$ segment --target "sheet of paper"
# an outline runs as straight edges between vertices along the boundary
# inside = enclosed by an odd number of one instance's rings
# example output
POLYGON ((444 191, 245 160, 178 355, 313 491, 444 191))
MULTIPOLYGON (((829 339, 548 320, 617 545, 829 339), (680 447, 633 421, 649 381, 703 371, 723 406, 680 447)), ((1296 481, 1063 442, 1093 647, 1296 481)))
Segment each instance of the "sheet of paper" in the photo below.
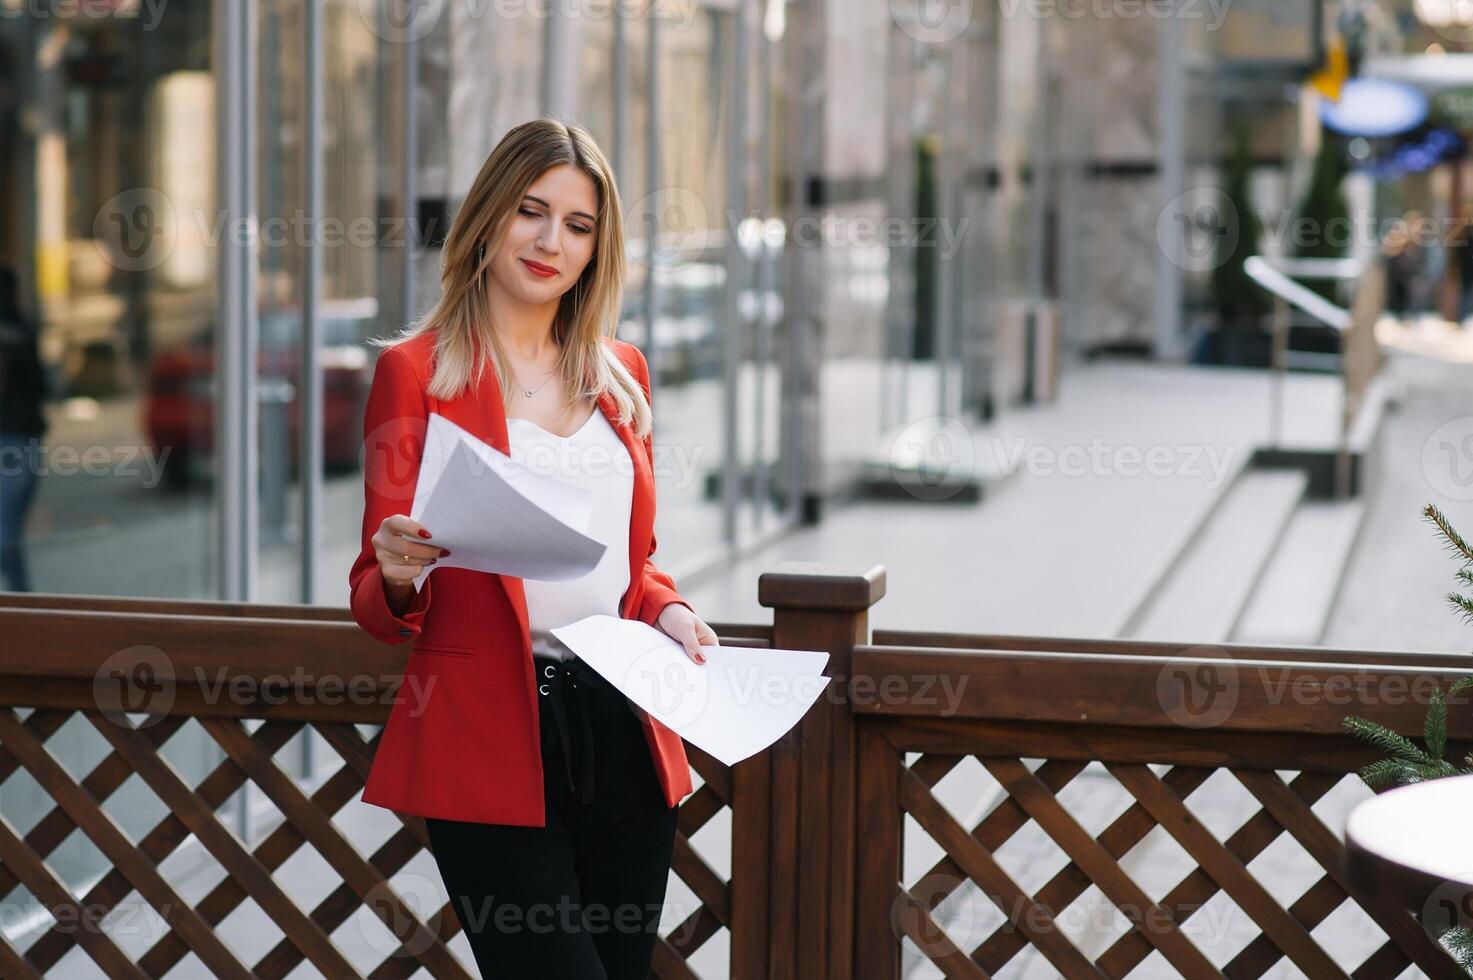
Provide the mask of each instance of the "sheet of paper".
POLYGON ((729 766, 766 748, 793 728, 821 695, 831 680, 820 673, 828 661, 827 652, 739 647, 702 646, 706 664, 692 663, 679 642, 641 621, 596 614, 550 632, 645 711, 695 745, 729 766))
POLYGON ((592 493, 584 487, 532 471, 439 414, 431 412, 410 517, 431 530, 433 543, 452 552, 414 578, 416 591, 434 569, 456 567, 542 580, 569 580, 588 574, 599 562, 607 546, 587 534, 592 512, 592 493))

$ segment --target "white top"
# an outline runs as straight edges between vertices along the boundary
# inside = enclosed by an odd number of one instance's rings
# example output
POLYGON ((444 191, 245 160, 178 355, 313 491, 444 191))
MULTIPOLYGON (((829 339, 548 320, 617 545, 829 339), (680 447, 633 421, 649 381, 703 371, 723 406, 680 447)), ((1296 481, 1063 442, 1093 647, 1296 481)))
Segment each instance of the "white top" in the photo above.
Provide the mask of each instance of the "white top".
POLYGON ((573 436, 561 437, 522 417, 507 417, 510 457, 533 471, 571 482, 593 491, 593 503, 589 535, 607 546, 594 570, 576 579, 556 581, 523 578, 534 654, 566 658, 573 654, 548 631, 596 614, 620 615, 620 603, 630 584, 629 543, 633 485, 633 462, 625 446, 601 409, 596 406, 591 416, 573 436))

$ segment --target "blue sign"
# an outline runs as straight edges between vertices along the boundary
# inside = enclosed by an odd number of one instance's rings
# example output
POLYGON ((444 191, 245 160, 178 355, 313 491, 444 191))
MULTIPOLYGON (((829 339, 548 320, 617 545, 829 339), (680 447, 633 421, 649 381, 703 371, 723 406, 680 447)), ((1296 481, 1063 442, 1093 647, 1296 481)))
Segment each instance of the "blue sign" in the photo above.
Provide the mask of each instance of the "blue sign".
POLYGON ((1416 87, 1402 82, 1375 78, 1354 78, 1344 83, 1339 102, 1322 101, 1320 114, 1323 124, 1329 129, 1348 136, 1383 137, 1405 132, 1422 123, 1428 117, 1429 105, 1426 96, 1416 87))

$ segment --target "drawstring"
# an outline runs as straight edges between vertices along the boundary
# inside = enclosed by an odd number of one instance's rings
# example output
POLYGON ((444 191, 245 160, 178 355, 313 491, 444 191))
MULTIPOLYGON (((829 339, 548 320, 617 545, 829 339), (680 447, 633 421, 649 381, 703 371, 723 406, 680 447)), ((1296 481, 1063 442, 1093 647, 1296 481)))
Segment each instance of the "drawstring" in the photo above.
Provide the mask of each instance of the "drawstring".
POLYGON ((594 739, 589 701, 585 689, 572 679, 571 670, 566 664, 553 658, 534 657, 539 682, 537 691, 545 700, 550 702, 560 742, 570 791, 579 796, 584 805, 593 803, 594 783, 594 739), (579 706, 582 748, 582 782, 581 792, 573 774, 572 761, 572 740, 565 701, 568 686, 572 687, 579 701, 579 706))

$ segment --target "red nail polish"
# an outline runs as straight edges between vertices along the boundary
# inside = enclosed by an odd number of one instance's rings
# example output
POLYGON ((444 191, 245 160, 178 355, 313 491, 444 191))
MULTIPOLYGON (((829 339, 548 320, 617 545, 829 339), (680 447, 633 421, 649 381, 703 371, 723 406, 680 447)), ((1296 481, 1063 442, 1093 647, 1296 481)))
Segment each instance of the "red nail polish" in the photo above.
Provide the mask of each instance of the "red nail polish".
POLYGON ((699 664, 704 664, 706 661, 705 655, 697 653, 696 662, 699 664))
POLYGON ((447 557, 452 553, 447 549, 442 549, 442 555, 439 557, 447 557))
POLYGON ((427 539, 431 537, 431 533, 424 529, 420 529, 418 532, 419 536, 427 539))

